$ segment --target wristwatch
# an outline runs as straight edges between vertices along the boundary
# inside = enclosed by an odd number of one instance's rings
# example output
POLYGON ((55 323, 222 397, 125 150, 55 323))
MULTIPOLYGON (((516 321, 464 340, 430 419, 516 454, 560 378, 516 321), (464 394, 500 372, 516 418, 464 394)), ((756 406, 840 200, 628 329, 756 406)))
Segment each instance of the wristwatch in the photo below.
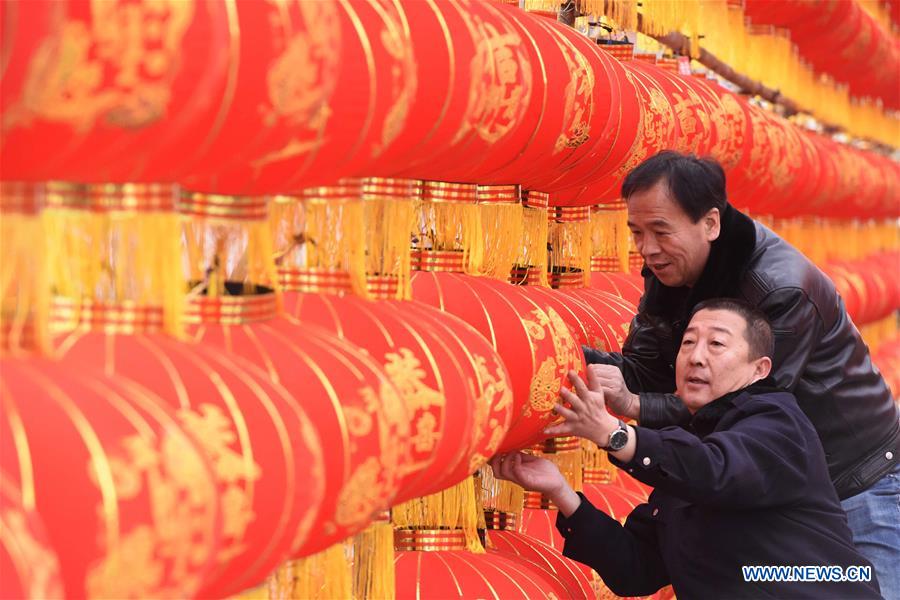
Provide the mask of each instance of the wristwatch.
POLYGON ((606 446, 599 448, 608 451, 618 451, 625 447, 628 441, 628 430, 624 422, 620 418, 618 421, 618 428, 614 430, 610 433, 608 442, 606 446))

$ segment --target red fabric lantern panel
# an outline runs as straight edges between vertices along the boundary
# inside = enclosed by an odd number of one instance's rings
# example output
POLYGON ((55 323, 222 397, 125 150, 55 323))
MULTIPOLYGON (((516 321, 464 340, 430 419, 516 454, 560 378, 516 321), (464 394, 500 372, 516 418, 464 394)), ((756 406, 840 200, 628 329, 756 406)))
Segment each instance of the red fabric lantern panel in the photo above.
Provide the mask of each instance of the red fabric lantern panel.
POLYGON ((551 20, 531 16, 520 12, 522 21, 528 20, 532 30, 542 29, 550 35, 542 47, 541 59, 548 76, 563 80, 547 84, 548 102, 543 115, 542 130, 546 131, 544 147, 553 150, 547 160, 539 162, 520 160, 521 168, 527 169, 518 180, 525 188, 546 191, 580 185, 591 180, 612 152, 619 129, 622 109, 621 98, 628 92, 622 92, 616 70, 619 66, 614 59, 597 48, 593 41, 571 28, 551 20))
POLYGON ((402 481, 401 474, 411 460, 409 448, 409 416, 387 374, 361 349, 318 328, 283 318, 275 318, 276 302, 274 294, 193 298, 188 308, 189 337, 198 345, 253 364, 265 371, 267 378, 285 389, 308 416, 324 445, 324 469, 322 473, 310 470, 313 465, 298 464, 294 481, 301 487, 308 478, 314 483, 321 474, 324 482, 324 495, 320 511, 308 513, 289 550, 290 556, 306 556, 319 551, 363 529, 377 513, 389 507, 396 497, 402 481), (312 476, 302 474, 309 469, 312 476))
MULTIPOLYGON (((197 438, 215 470, 218 493, 223 500, 224 533, 222 547, 216 556, 217 567, 200 596, 226 596, 260 583, 282 561, 299 546, 322 497, 325 477, 320 443, 313 427, 295 399, 253 364, 214 348, 177 342, 161 334, 118 335, 114 332, 157 327, 161 317, 158 311, 87 304, 79 318, 83 323, 92 320, 99 332, 78 329, 58 338, 62 367, 75 370, 104 368, 105 373, 120 376, 150 389, 175 410, 180 424, 197 438)), ((359 486, 375 486, 379 481, 368 472, 357 477, 359 486)), ((376 434, 360 439, 378 448, 376 434)))
MULTIPOLYGON (((71 0, 67 2, 2 2, 4 27, 17 33, 4 43, 4 66, 0 96, 4 108, 0 155, 4 180, 147 181, 170 181, 188 157, 203 149, 221 112, 225 111, 234 94, 230 60, 241 41, 236 15, 229 11, 225 3, 213 0, 190 2, 144 2, 71 0)), ((263 11, 264 3, 249 3, 252 10, 263 11)))
POLYGON ((593 271, 591 274, 591 288, 607 292, 616 296, 635 306, 637 306, 643 294, 643 279, 639 274, 611 272, 593 271))
MULTIPOLYGON (((215 566, 223 524, 220 500, 211 466, 194 438, 187 436, 173 413, 149 391, 82 365, 78 367, 39 359, 7 359, 0 362, 3 375, 2 391, 3 411, 0 421, 0 470, 21 492, 22 506, 37 513, 46 528, 47 550, 57 554, 65 597, 192 597, 202 589, 215 566)), ((41 561, 28 568, 50 567, 51 563, 41 561)), ((40 553, 39 547, 25 550, 40 553)))
POLYGON ((52 548, 42 521, 33 508, 29 509, 24 506, 21 491, 0 471, 0 575, 0 597, 12 599, 25 598, 58 599, 64 598, 64 593, 58 557, 52 548))
POLYGON ((390 165, 381 160, 367 174, 462 181, 476 179, 484 156, 490 152, 497 152, 502 162, 515 158, 527 142, 528 127, 521 129, 535 84, 533 69, 520 31, 503 8, 490 3, 466 0, 442 3, 405 2, 403 6, 411 24, 411 47, 418 61, 419 93, 413 101, 410 125, 397 142, 419 140, 417 144, 402 155, 394 155, 390 165))
POLYGON ((566 586, 550 573, 539 568, 527 561, 494 553, 477 554, 465 551, 398 551, 395 558, 396 596, 398 600, 412 599, 421 600, 441 600, 477 598, 523 598, 548 600, 569 597, 566 586))
POLYGON ((629 331, 631 321, 637 311, 637 307, 617 295, 602 290, 591 288, 566 288, 564 292, 584 301, 589 306, 602 318, 606 326, 605 347, 600 349, 611 352, 620 352, 629 331))
POLYGON ((561 555, 557 550, 537 539, 516 531, 502 530, 490 530, 486 532, 489 552, 496 552, 502 555, 516 555, 531 561, 543 570, 549 572, 561 580, 565 585, 568 591, 567 597, 576 598, 594 598, 595 594, 590 577, 585 572, 582 565, 561 555))
POLYGON ((467 474, 472 473, 497 452, 512 422, 513 406, 511 379, 502 359, 490 343, 475 329, 460 319, 415 300, 401 303, 393 303, 397 309, 431 323, 442 335, 445 341, 456 346, 474 367, 478 401, 475 408, 475 419, 477 423, 487 422, 487 427, 477 429, 474 433, 473 445, 468 453, 471 457, 467 469, 467 474))
POLYGON ((588 345, 594 347, 601 345, 606 342, 607 326, 601 316, 590 306, 581 299, 561 291, 535 286, 523 286, 519 288, 534 301, 538 306, 544 310, 551 308, 560 315, 568 327, 578 345, 588 345))
POLYGON ((544 439, 543 430, 554 418, 552 411, 558 400, 560 387, 568 384, 567 373, 573 369, 583 373, 583 355, 561 317, 553 309, 545 313, 517 287, 503 282, 453 273, 416 271, 412 277, 413 298, 453 314, 470 324, 491 342, 510 371, 514 405, 512 425, 499 450, 503 452, 527 446, 544 439))
POLYGON ((492 377, 502 384, 505 369, 499 370, 495 352, 485 353, 487 343, 471 348, 473 359, 466 356, 465 349, 432 324, 433 320, 420 314, 413 318, 404 313, 406 303, 395 301, 368 302, 357 297, 291 292, 286 292, 284 301, 286 314, 302 323, 321 326, 359 345, 387 372, 408 409, 411 426, 411 462, 403 473, 401 490, 397 502, 439 491, 460 481, 470 474, 476 438, 492 437, 489 414, 494 406, 504 401, 494 393, 488 397, 478 385, 479 369, 484 377, 492 377), (486 361, 482 369, 473 353, 486 361))

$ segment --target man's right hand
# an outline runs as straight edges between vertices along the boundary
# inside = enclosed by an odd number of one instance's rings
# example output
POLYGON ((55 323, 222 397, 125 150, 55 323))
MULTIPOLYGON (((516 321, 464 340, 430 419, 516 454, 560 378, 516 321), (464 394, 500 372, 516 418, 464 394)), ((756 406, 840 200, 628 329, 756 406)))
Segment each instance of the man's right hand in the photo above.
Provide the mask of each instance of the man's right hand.
POLYGON ((640 413, 640 399, 638 395, 633 393, 628 389, 621 371, 618 367, 612 365, 598 364, 592 364, 587 366, 593 377, 601 386, 608 407, 615 413, 621 416, 637 420, 640 413))

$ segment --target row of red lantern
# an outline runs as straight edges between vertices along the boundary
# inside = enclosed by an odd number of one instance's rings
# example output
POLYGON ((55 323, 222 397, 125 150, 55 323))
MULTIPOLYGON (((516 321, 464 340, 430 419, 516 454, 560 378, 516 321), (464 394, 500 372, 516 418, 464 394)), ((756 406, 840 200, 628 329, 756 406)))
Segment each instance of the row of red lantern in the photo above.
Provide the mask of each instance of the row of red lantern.
POLYGON ((3 3, 4 18, 30 34, 14 38, 3 80, 4 119, 2 153, 5 179, 96 181, 177 181, 197 190, 247 194, 286 193, 349 175, 382 175, 486 183, 521 183, 525 188, 559 192, 554 203, 589 205, 616 199, 623 175, 641 160, 666 147, 714 156, 726 167, 734 195, 744 205, 771 198, 773 210, 793 213, 852 210, 870 217, 897 211, 879 192, 897 187, 897 166, 888 160, 817 140, 710 83, 638 61, 619 62, 575 30, 504 5, 457 0, 442 4, 389 0, 354 0, 328 5, 248 3, 231 8, 219 0, 170 5, 109 3, 102 8, 81 0, 60 3, 3 3), (131 22, 141 35, 122 36, 131 22), (74 71, 94 74, 85 80, 70 75, 74 71), (71 46, 79 49, 74 58, 65 53, 71 46), (851 209, 841 200, 852 197, 851 209))
POLYGON ((888 109, 900 109, 900 41, 877 22, 856 0, 839 2, 790 0, 775 3, 767 0, 746 0, 744 8, 746 16, 756 23, 788 28, 791 42, 795 44, 801 56, 819 72, 830 76, 839 82, 847 82, 852 96, 880 98, 888 109))
POLYGON ((885 251, 868 256, 862 259, 847 261, 832 260, 822 266, 826 274, 831 278, 844 301, 848 313, 858 326, 864 325, 880 320, 900 309, 900 251, 885 251))

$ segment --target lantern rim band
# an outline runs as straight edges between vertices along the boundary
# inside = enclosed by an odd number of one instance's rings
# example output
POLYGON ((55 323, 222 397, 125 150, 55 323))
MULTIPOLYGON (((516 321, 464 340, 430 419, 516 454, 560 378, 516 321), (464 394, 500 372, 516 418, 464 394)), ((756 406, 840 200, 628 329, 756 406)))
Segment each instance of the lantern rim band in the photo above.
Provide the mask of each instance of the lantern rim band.
POLYGON ((592 272, 621 272, 619 257, 608 256, 591 256, 591 268, 592 272))
POLYGON ((585 467, 583 470, 583 484, 601 484, 610 483, 612 480, 611 474, 609 470, 604 468, 595 468, 585 467))
POLYGON ((531 448, 546 454, 553 454, 578 450, 580 453, 581 447, 580 438, 573 436, 561 436, 549 438, 538 444, 536 444, 531 448))
POLYGON ((547 510, 558 510, 558 508, 550 499, 539 492, 529 491, 525 491, 524 508, 528 509, 547 510))
POLYGON ((550 273, 550 281, 551 287, 555 289, 560 288, 580 288, 585 287, 584 282, 584 273, 579 269, 570 271, 550 273))
POLYGON ((363 178, 362 185, 362 195, 365 200, 392 199, 399 200, 409 200, 421 198, 422 194, 423 185, 421 180, 411 179, 389 178, 373 178, 363 178))
POLYGON ((333 270, 318 268, 278 268, 278 281, 283 290, 308 293, 339 294, 352 292, 352 285, 349 272, 344 270, 333 270))
POLYGON ((391 299, 396 297, 400 286, 399 277, 394 275, 366 275, 366 282, 367 290, 371 298, 376 300, 391 299))
POLYGON ((531 286, 540 285, 541 277, 541 268, 531 265, 526 266, 515 266, 510 270, 509 282, 515 285, 526 285, 531 286))
POLYGON ((268 215, 267 198, 262 196, 231 196, 214 194, 192 193, 183 193, 176 199, 176 208, 178 212, 187 216, 215 218, 239 221, 256 221, 265 220, 268 215))
POLYGON ((478 185, 476 191, 477 202, 482 203, 482 202, 491 203, 512 203, 517 204, 521 202, 521 193, 520 186, 516 185, 478 185))
POLYGON ((484 513, 486 529, 497 531, 517 531, 518 527, 518 519, 516 513, 489 509, 485 509, 484 513))
POLYGON ((549 208, 550 193, 533 190, 526 190, 523 194, 523 203, 526 207, 533 208, 549 208))
POLYGON ((439 272, 464 272, 464 252, 460 250, 433 250, 423 249, 418 252, 418 262, 413 266, 417 270, 439 272))
POLYGON ((51 331, 58 332, 81 328, 108 333, 130 334, 156 332, 164 329, 164 312, 162 306, 143 304, 131 301, 125 301, 113 303, 105 303, 87 299, 79 300, 57 296, 53 298, 51 306, 50 323, 51 331))
POLYGON ((396 529, 394 533, 394 545, 395 551, 466 551, 466 537, 463 529, 396 529))
MULTIPOLYGON (((212 323, 226 325, 235 325, 267 320, 277 316, 277 298, 273 290, 259 286, 254 294, 244 294, 224 295, 215 297, 201 296, 195 296, 188 299, 185 311, 185 321, 191 324, 212 323)), ((239 282, 226 282, 226 289, 238 291, 243 285, 239 282)))

